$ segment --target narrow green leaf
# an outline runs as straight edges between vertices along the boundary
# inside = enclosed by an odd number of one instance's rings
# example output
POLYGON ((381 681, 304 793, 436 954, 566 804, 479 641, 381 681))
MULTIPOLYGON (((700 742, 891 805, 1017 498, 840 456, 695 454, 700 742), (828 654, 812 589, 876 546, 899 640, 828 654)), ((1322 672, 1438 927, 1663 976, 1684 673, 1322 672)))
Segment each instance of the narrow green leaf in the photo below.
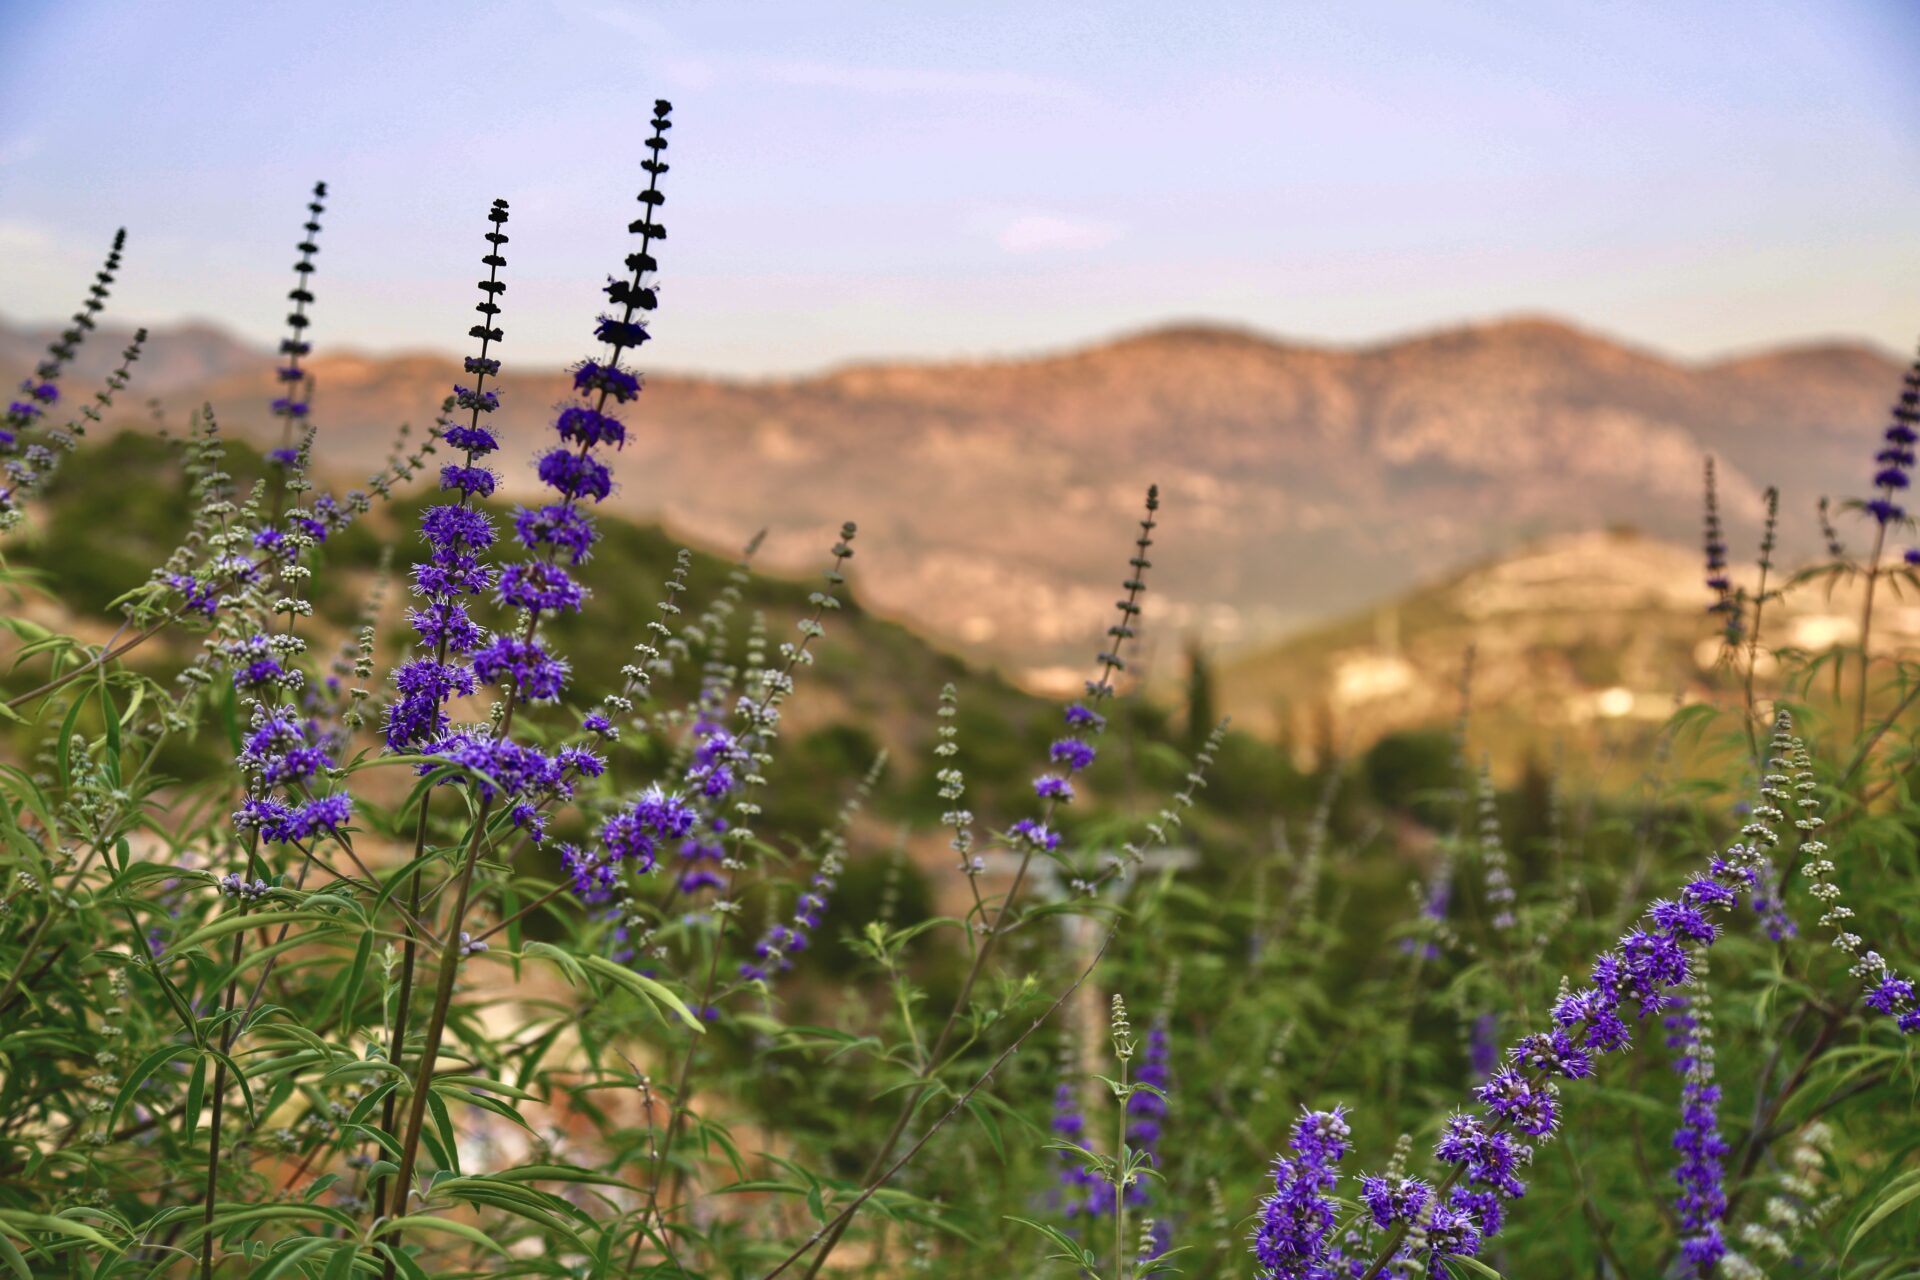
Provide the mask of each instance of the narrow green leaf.
POLYGON ((278 925, 331 923, 337 925, 344 923, 341 917, 333 913, 308 910, 259 913, 250 912, 229 914, 189 935, 175 944, 174 949, 178 950, 220 939, 249 928, 270 928, 278 925))
POLYGON ((1900 1179, 1891 1185, 1889 1193, 1859 1223, 1850 1234, 1842 1254, 1843 1263, 1858 1242, 1871 1230, 1904 1206, 1920 1198, 1920 1173, 1900 1179))
POLYGON ((388 1218, 374 1232, 376 1238, 395 1230, 428 1230, 444 1232, 485 1248, 501 1256, 507 1256, 504 1248, 478 1229, 467 1224, 435 1216, 414 1214, 401 1218, 388 1218))
POLYGON ((137 1090, 168 1060, 196 1053, 195 1047, 187 1044, 164 1045, 150 1053, 129 1073, 114 1101, 105 1126, 109 1132, 117 1128, 121 1115, 137 1090))
POLYGON ((591 971, 598 973, 655 1005, 663 1004, 697 1033, 705 1034, 706 1028, 685 1003, 659 982, 631 970, 601 956, 589 954, 579 958, 580 962, 591 971))

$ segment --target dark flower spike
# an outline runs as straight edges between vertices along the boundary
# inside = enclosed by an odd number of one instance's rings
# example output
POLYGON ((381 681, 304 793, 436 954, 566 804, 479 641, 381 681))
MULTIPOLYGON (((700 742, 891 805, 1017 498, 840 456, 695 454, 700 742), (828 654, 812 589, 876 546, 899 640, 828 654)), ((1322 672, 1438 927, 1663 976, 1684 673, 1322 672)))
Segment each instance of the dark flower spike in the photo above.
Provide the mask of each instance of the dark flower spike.
POLYGON ((1742 612, 1740 598, 1729 577, 1726 542, 1717 503, 1716 469, 1714 460, 1710 455, 1704 461, 1704 547, 1706 567, 1706 584, 1716 598, 1706 611, 1722 616, 1725 644, 1730 649, 1740 642, 1742 631, 1742 612))
POLYGON ((1159 505, 1157 484, 1148 489, 1127 579, 1122 584, 1127 595, 1115 604, 1119 617, 1107 630, 1107 644, 1096 657, 1098 668, 1094 677, 1085 683, 1085 702, 1071 704, 1062 712, 1066 734, 1049 745, 1048 758, 1055 769, 1034 779, 1033 792, 1042 803, 1038 817, 1018 820, 1007 829, 1006 844, 1028 856, 1035 852, 1056 852, 1061 838, 1053 823, 1058 806, 1071 804, 1076 796, 1074 777, 1092 765, 1098 753, 1092 741, 1106 728, 1106 717, 1097 707, 1116 694, 1115 677, 1127 669, 1123 655, 1128 641, 1137 637, 1147 570, 1159 505))
POLYGON ((294 267, 297 282, 287 296, 294 306, 287 318, 288 336, 280 343, 279 352, 283 359, 277 370, 278 381, 283 385, 283 393, 272 402, 273 415, 283 421, 280 446, 270 451, 267 458, 279 466, 292 466, 299 460, 294 435, 295 425, 307 419, 311 405, 302 388, 307 376, 300 361, 312 351, 305 332, 311 323, 305 309, 315 300, 310 288, 312 274, 316 269, 312 258, 318 251, 317 241, 327 190, 326 182, 317 182, 308 206, 309 217, 303 225, 304 237, 296 246, 300 256, 294 267))
MULTIPOLYGON (((471 670, 478 681, 505 686, 509 695, 498 723, 451 735, 424 750, 463 766, 457 778, 470 786, 482 801, 476 836, 496 801, 513 823, 537 842, 544 838, 543 805, 572 795, 576 779, 601 773, 604 764, 586 748, 567 748, 550 755, 510 740, 506 731, 518 702, 558 700, 568 679, 568 664, 547 652, 538 634, 543 613, 578 608, 585 595, 558 561, 562 553, 577 565, 592 542, 579 499, 602 500, 612 489, 609 468, 592 454, 594 442, 565 439, 538 460, 538 473, 561 497, 542 512, 546 519, 515 520, 515 532, 530 559, 496 579, 496 595, 522 612, 513 634, 502 634, 471 652, 471 670)), ((444 951, 438 1015, 430 1020, 391 1186, 410 1191, 425 1117, 425 1092, 436 1062, 457 952, 444 951)), ((619 366, 626 330, 613 332, 604 362, 587 361, 576 372, 575 384, 595 413, 604 414, 609 397, 625 400, 638 391, 638 379, 619 366)), ((648 250, 665 232, 651 221, 664 164, 651 164, 641 248, 625 260, 632 273, 622 323, 630 323, 639 309, 643 279, 657 265, 648 250)), ((670 806, 671 820, 641 822, 649 861, 661 836, 684 836, 693 819, 678 798, 661 795, 657 804, 670 806)), ((478 838, 470 842, 448 913, 456 930, 466 912, 472 870, 480 849, 478 838)), ((500 290, 484 287, 482 343, 500 340, 495 308, 500 290)), ((473 416, 472 425, 494 404, 478 384, 465 395, 455 394, 473 416)), ((665 144, 667 103, 658 103, 649 147, 656 161, 665 144)), ((470 500, 472 475, 462 470, 453 486, 470 500)), ((498 204, 494 236, 506 214, 498 204)), ((459 584, 464 589, 478 582, 470 577, 459 584)), ((651 815, 656 801, 642 797, 651 815)), ((505 240, 488 241, 496 250, 505 240)))
POLYGON ((526 610, 571 612, 578 609, 585 595, 560 561, 575 566, 586 559, 597 536, 581 502, 599 503, 612 493, 611 470, 593 452, 602 446, 623 447, 626 438, 624 424, 609 411, 609 402, 620 406, 639 396, 640 376, 622 366, 623 355, 649 338, 640 315, 656 307, 656 292, 645 282, 658 265, 650 249, 666 232, 655 216, 665 199, 657 184, 669 167, 658 158, 665 149, 670 105, 657 102, 648 161, 643 162, 649 183, 638 198, 646 212, 628 228, 642 237, 639 248, 624 260, 630 274, 626 280, 610 282, 605 290, 620 312, 599 317, 594 336, 608 347, 603 358, 584 361, 573 371, 573 383, 582 400, 561 410, 554 424, 560 443, 537 459, 537 474, 557 495, 560 501, 515 514, 515 537, 537 563, 506 570, 501 579, 501 602, 526 610))
POLYGON ((96 318, 104 308, 119 267, 126 236, 124 228, 117 231, 109 254, 88 290, 87 299, 50 346, 32 375, 21 383, 18 397, 10 402, 4 420, 0 420, 0 455, 13 453, 20 445, 20 433, 38 422, 59 398, 58 381, 86 337, 96 326, 96 318))
POLYGON ((498 395, 485 384, 500 374, 501 362, 490 352, 505 337, 497 325, 504 285, 500 279, 508 204, 496 198, 487 214, 488 278, 479 282, 481 323, 468 332, 479 340, 478 355, 465 357, 463 370, 472 377, 472 386, 456 383, 446 411, 466 410, 465 421, 442 419, 441 438, 462 453, 462 461, 443 465, 440 486, 457 500, 425 509, 419 530, 431 553, 413 568, 414 591, 422 602, 408 613, 423 653, 397 668, 394 678, 400 697, 387 710, 386 743, 392 752, 412 751, 444 739, 450 726, 445 703, 474 692, 476 671, 470 659, 486 640, 486 632, 470 617, 465 599, 484 594, 495 584, 495 571, 482 559, 497 539, 492 518, 472 506, 473 497, 492 493, 496 475, 481 461, 498 448, 497 437, 482 421, 499 406, 498 395))
POLYGON ((1683 1077, 1681 1120, 1672 1141, 1681 1158, 1673 1174, 1679 1189, 1674 1204, 1682 1232, 1681 1254, 1693 1274, 1705 1280, 1727 1252, 1720 1227, 1727 1211, 1723 1161, 1730 1149, 1718 1130, 1719 1085, 1715 1082, 1711 1000, 1706 987, 1706 963, 1704 951, 1694 961, 1695 971, 1687 994, 1677 998, 1675 1010, 1666 1017, 1668 1047, 1674 1051, 1673 1069, 1683 1077))
MULTIPOLYGON (((1558 1080, 1573 1081, 1593 1075, 1597 1058, 1631 1048, 1630 1013, 1637 1021, 1675 1006, 1674 991, 1699 976, 1698 960, 1720 935, 1713 917, 1732 909, 1781 840, 1777 828, 1789 803, 1803 811, 1796 825, 1810 833, 1818 828, 1810 766, 1803 769, 1804 749, 1791 734, 1791 719, 1784 710, 1776 717, 1772 756, 1758 803, 1736 842, 1670 900, 1653 901, 1615 949, 1597 955, 1583 986, 1564 985, 1547 1027, 1522 1037, 1508 1049, 1507 1064, 1476 1090, 1478 1108, 1452 1115, 1434 1152, 1439 1160, 1456 1167, 1438 1186, 1417 1219, 1402 1220, 1368 1266, 1347 1268, 1347 1259, 1321 1235, 1292 1237, 1311 1248, 1283 1256, 1297 1269, 1274 1273, 1318 1277, 1332 1273, 1312 1270, 1315 1264, 1338 1265, 1359 1280, 1374 1280, 1391 1265, 1432 1267, 1445 1253, 1472 1257, 1501 1229, 1506 1202, 1524 1196, 1527 1186, 1518 1176, 1533 1159, 1532 1139, 1547 1139, 1559 1124, 1558 1080)), ((1904 984, 1888 987, 1891 971, 1871 952, 1855 970, 1869 980, 1868 1005, 1895 1018, 1904 1032, 1920 1029, 1920 1013, 1910 1008, 1912 993, 1904 984)), ((1688 1238, 1702 1258, 1718 1243, 1717 1222, 1703 1215, 1688 1238)), ((1835 944, 1857 956, 1861 940, 1843 931, 1835 944)), ((1706 1117, 1696 1115, 1687 1133, 1701 1133, 1706 1117)), ((1702 1187, 1710 1174, 1695 1169, 1689 1176, 1702 1187)), ((1255 1246, 1263 1264, 1273 1267, 1260 1239, 1255 1246)), ((1831 870, 1828 863, 1809 874, 1817 881, 1831 870)), ((1817 859, 1823 848, 1807 850, 1817 859)))
POLYGON ((86 429, 85 424, 98 424, 117 393, 125 389, 132 376, 131 367, 139 358, 147 338, 147 330, 143 327, 137 331, 131 344, 123 351, 121 364, 109 376, 101 390, 95 393, 94 403, 84 406, 78 415, 63 427, 47 433, 48 444, 32 443, 4 463, 6 482, 0 489, 0 533, 15 527, 23 516, 18 504, 21 496, 46 483, 58 469, 65 453, 73 452, 86 429))
POLYGON ((1837 562, 1845 558, 1845 547, 1832 522, 1829 498, 1823 495, 1819 499, 1817 505, 1817 514, 1819 526, 1829 556, 1837 562))
POLYGON ((1910 474, 1915 463, 1915 445, 1920 439, 1920 355, 1904 374, 1902 390, 1891 412, 1892 420, 1883 434, 1882 447, 1875 457, 1876 471, 1873 480, 1877 495, 1861 504, 1862 508, 1882 526, 1906 520, 1906 508, 1897 500, 1911 484, 1910 474))

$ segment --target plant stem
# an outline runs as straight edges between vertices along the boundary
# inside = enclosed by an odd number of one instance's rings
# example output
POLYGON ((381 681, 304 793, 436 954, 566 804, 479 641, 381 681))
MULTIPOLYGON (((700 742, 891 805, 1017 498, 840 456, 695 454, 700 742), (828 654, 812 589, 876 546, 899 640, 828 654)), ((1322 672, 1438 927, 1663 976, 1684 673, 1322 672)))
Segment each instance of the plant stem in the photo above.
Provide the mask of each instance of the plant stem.
POLYGON ((1882 522, 1877 528, 1872 551, 1868 563, 1867 580, 1860 631, 1861 661, 1861 686, 1858 695, 1855 722, 1855 740, 1864 736, 1867 700, 1869 694, 1870 632, 1877 581, 1880 574, 1880 561, 1884 548, 1886 525, 1882 522))
POLYGON ((459 926, 467 908, 473 876, 493 804, 491 796, 482 801, 458 871, 446 935, 441 949, 435 994, 408 1109, 407 1122, 394 1182, 394 1216, 406 1215, 410 1185, 415 1168, 429 1090, 459 968, 460 954, 459 926))
POLYGON ((1118 1099, 1116 1130, 1114 1191, 1115 1195, 1114 1231, 1115 1253, 1114 1280, 1126 1280, 1127 1269, 1125 1247, 1126 1192, 1128 1181, 1128 1154, 1126 1140, 1127 1091, 1129 1060, 1124 1055, 1120 1061, 1120 1087, 1116 1094, 1118 1099))
POLYGON ((913 1145, 878 1176, 866 1179, 864 1189, 843 1209, 779 1262, 761 1280, 774 1280, 836 1229, 843 1229, 862 1205, 883 1187, 924 1148, 939 1131, 959 1113, 1036 1031, 1073 996, 1095 969, 1117 934, 1117 922, 1107 933, 1087 965, 1061 995, 1028 1026, 921 1136, 913 1145))

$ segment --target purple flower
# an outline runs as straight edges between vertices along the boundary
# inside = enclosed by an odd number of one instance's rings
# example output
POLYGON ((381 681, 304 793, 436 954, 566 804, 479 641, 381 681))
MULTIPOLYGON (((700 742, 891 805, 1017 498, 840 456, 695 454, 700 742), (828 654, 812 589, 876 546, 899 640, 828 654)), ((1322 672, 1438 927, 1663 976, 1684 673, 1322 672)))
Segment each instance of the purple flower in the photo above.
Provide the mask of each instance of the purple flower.
POLYGON ((1892 421, 1883 434, 1884 445, 1874 458, 1878 466, 1872 482, 1880 492, 1872 499, 1862 504, 1864 510, 1882 525, 1905 519, 1905 508, 1893 500, 1895 495, 1910 486, 1909 472, 1915 463, 1914 446, 1920 435, 1916 430, 1920 423, 1920 358, 1905 373, 1901 393, 1892 411, 1892 421))
MULTIPOLYGON (((1091 1212, 1093 1205, 1093 1194, 1098 1182, 1081 1157, 1072 1151, 1061 1150, 1060 1157, 1059 1188, 1055 1194, 1056 1205, 1064 1216, 1071 1219, 1091 1212)), ((1071 1083, 1063 1080, 1056 1086, 1051 1128, 1062 1142, 1084 1145, 1086 1130, 1077 1092, 1071 1083)))
POLYGON ((459 384, 454 384, 454 398, 457 407, 478 413, 492 412, 499 407, 499 397, 497 391, 485 391, 468 388, 459 384))
POLYGON ((1025 843, 1048 852, 1056 850, 1060 841, 1060 836, 1046 825, 1031 819, 1023 819, 1013 824, 1008 833, 1011 841, 1025 843))
POLYGON ((1412 1223, 1418 1218, 1432 1196, 1432 1187, 1416 1178, 1363 1175, 1361 1179, 1360 1201, 1366 1208, 1376 1227, 1386 1229, 1398 1223, 1412 1223))
POLYGON ((505 684, 515 689, 522 699, 536 702, 557 700, 565 688, 569 666, 562 660, 550 656, 537 642, 509 636, 500 636, 473 654, 473 670, 483 682, 505 684))
POLYGON ((490 496, 494 491, 497 479, 492 470, 486 467, 448 463, 441 468, 441 485, 443 489, 459 492, 465 498, 490 496))
POLYGON ((1275 1190, 1263 1201, 1254 1237, 1253 1253, 1267 1274, 1278 1280, 1324 1280, 1333 1274, 1333 1265, 1345 1260, 1340 1248, 1328 1239, 1335 1221, 1335 1207, 1328 1194, 1338 1179, 1333 1167, 1346 1154, 1349 1130, 1341 1107, 1329 1112, 1305 1112, 1294 1127, 1290 1146, 1295 1155, 1276 1157, 1273 1166, 1275 1190))
POLYGON ((652 869, 659 841, 684 837, 693 825, 695 814, 679 797, 667 794, 656 787, 650 789, 603 825, 599 837, 601 846, 610 861, 633 863, 641 873, 652 869))
POLYGON ((829 852, 822 862, 820 870, 812 877, 809 888, 798 895, 790 925, 772 924, 754 946, 751 959, 740 964, 738 971, 744 979, 765 982, 776 972, 783 972, 791 968, 791 956, 806 950, 813 930, 817 928, 828 904, 828 895, 835 886, 840 863, 837 853, 829 852))
POLYGON ((500 574, 497 591, 500 601, 507 606, 541 612, 573 612, 580 608, 586 593, 563 568, 544 560, 510 564, 500 574))
POLYGON ((1869 1008, 1886 1015, 1896 1015, 1914 1000, 1915 989, 1912 983, 1888 972, 1872 987, 1865 998, 1865 1003, 1869 1008))
POLYGON ((1043 775, 1034 781, 1034 792, 1038 798, 1066 803, 1071 801, 1075 794, 1072 785, 1066 778, 1056 775, 1043 775))
POLYGON ((607 466, 590 456, 563 448, 558 448, 541 455, 536 468, 540 479, 570 502, 586 498, 598 503, 611 494, 611 473, 607 466))
POLYGON ((520 508, 515 512, 514 521, 516 537, 529 552, 551 554, 565 551, 571 564, 577 565, 587 558, 597 536, 590 516, 569 504, 554 504, 535 509, 520 508))
POLYGON ((1689 997, 1679 997, 1676 1012, 1665 1021, 1673 1033, 1667 1042, 1675 1051, 1675 1067, 1684 1077, 1680 1123, 1672 1142, 1682 1157, 1673 1174, 1680 1190, 1674 1202, 1682 1231, 1681 1252, 1700 1277, 1707 1277, 1725 1252, 1720 1225, 1726 1210, 1723 1161, 1730 1149, 1717 1130, 1717 1109, 1722 1091, 1713 1082, 1713 1065, 1706 1021, 1694 1013, 1689 997))
MULTIPOLYGON (((636 399, 641 388, 638 376, 618 367, 617 363, 601 364, 591 359, 582 363, 574 372, 574 386, 576 391, 590 394, 597 392, 603 399, 609 397, 622 403, 636 399)), ((604 331, 604 321, 596 329, 596 337, 601 337, 604 331)))
POLYGON ((1054 742, 1050 749, 1050 759, 1056 763, 1064 763, 1071 773, 1090 767, 1096 756, 1096 750, 1091 744, 1077 738, 1065 738, 1054 742))
POLYGON ((555 422, 555 429, 563 440, 591 447, 611 443, 617 448, 623 445, 626 437, 624 426, 620 420, 595 408, 584 405, 573 405, 562 411, 555 422))

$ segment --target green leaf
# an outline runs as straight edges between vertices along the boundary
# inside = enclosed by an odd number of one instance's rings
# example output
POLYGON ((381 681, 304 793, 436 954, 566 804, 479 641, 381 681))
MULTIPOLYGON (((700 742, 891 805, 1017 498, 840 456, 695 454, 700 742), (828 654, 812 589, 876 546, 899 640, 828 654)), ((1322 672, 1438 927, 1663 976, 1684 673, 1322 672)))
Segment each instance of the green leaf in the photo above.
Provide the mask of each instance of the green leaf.
POLYGON ((103 678, 97 687, 108 749, 104 764, 110 778, 116 786, 120 783, 120 759, 122 748, 119 716, 107 686, 103 678))
POLYGON ((434 1280, 411 1256, 392 1242, 381 1242, 377 1247, 381 1253, 395 1264, 398 1270, 410 1280, 434 1280))
MULTIPOLYGON (((307 1239, 299 1242, 294 1247, 279 1254, 272 1263, 254 1276, 252 1280, 272 1280, 290 1267, 297 1266, 301 1260, 312 1254, 331 1247, 338 1248, 343 1242, 325 1239, 307 1239)), ((350 1255, 352 1250, 349 1246, 347 1251, 350 1255)))
POLYGON ((429 1230, 445 1232, 483 1247, 501 1256, 507 1256, 506 1251, 490 1237, 471 1225, 435 1216, 414 1214, 401 1218, 386 1219, 373 1233, 377 1237, 395 1230, 429 1230))
POLYGON ((1448 1254, 1444 1260, 1450 1271, 1457 1266, 1474 1275, 1494 1280, 1504 1280, 1500 1273, 1471 1257, 1448 1254))
POLYGON ((1920 1198, 1920 1171, 1915 1171, 1896 1180, 1889 1185, 1888 1192, 1851 1232, 1842 1254, 1843 1262, 1858 1242, 1872 1229, 1902 1207, 1920 1198))
POLYGON ((15 1210, 0 1210, 0 1226, 16 1229, 17 1234, 32 1231, 49 1232, 83 1240, 116 1253, 120 1252, 120 1247, 94 1228, 66 1217, 15 1210))
POLYGON ((12 1272, 22 1280, 34 1280, 24 1258, 16 1247, 4 1235, 0 1235, 0 1262, 4 1262, 12 1272))
POLYGON ((172 949, 176 951, 222 938, 249 928, 263 928, 301 923, 329 923, 338 925, 344 922, 334 913, 309 910, 261 913, 245 912, 230 914, 198 930, 176 943, 172 949))
POLYGON ((350 1280, 354 1263, 358 1255, 358 1246, 351 1246, 335 1253, 322 1276, 322 1280, 350 1280))
POLYGON ((622 1179, 571 1166, 543 1165, 530 1165, 507 1169, 489 1176, 496 1181, 518 1182, 557 1181, 607 1186, 631 1190, 631 1185, 622 1179))
POLYGON ((1091 1272, 1097 1265, 1097 1260, 1092 1253, 1056 1228, 1009 1215, 1008 1220, 1024 1225, 1038 1232, 1054 1243, 1061 1251, 1048 1257, 1071 1263, 1091 1272))
POLYGON ((258 1205, 219 1214, 210 1223, 194 1225, 182 1238, 182 1245, 194 1244, 207 1235, 218 1235, 233 1227, 256 1222, 297 1219, 304 1220, 316 1219, 350 1231, 355 1227, 354 1220, 342 1212, 317 1205, 287 1203, 258 1205))
POLYGON ((116 1097, 106 1122, 107 1131, 117 1129, 120 1117, 136 1091, 165 1063, 173 1058, 196 1053, 195 1045, 175 1044, 163 1046, 147 1055, 128 1075, 116 1097))
POLYGON ((986 1108, 976 1099, 970 1099, 966 1105, 967 1109, 986 1132, 1001 1162, 1006 1163, 1006 1154, 998 1123, 986 1108))
POLYGON ((591 971, 598 973, 656 1006, 663 1004, 696 1033, 705 1034, 706 1028, 685 1003, 660 983, 600 956, 589 954, 579 958, 581 963, 591 971))

